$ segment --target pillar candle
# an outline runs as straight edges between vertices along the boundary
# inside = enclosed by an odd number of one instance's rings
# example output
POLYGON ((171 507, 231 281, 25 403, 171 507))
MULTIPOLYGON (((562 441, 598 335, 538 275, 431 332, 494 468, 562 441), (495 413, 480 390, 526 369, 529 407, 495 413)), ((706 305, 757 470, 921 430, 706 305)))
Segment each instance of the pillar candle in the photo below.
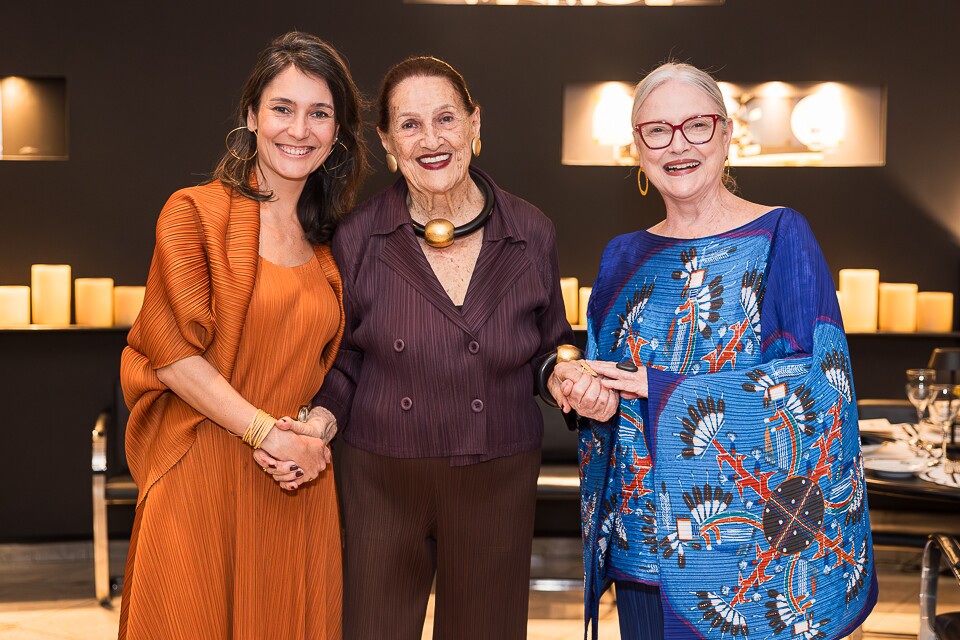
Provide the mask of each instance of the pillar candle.
POLYGON ((0 286, 0 326, 28 325, 30 321, 30 286, 0 286))
POLYGON ((136 319, 139 313, 143 303, 145 291, 145 287, 141 286, 118 286, 114 288, 114 326, 132 326, 136 319))
POLYGON ((67 265, 36 264, 31 266, 32 302, 32 317, 35 324, 66 326, 70 325, 71 297, 71 267, 67 265))
POLYGON ((108 327, 113 325, 113 278, 76 278, 75 283, 75 317, 77 325, 108 327))
POLYGON ((952 331, 953 325, 953 313, 954 301, 953 294, 949 292, 920 292, 917 296, 917 330, 921 332, 934 332, 943 333, 952 331))
POLYGON ((592 287, 580 287, 579 292, 579 305, 578 324, 586 326, 587 322, 587 314, 588 302, 592 291, 592 287))
POLYGON ((876 332, 877 326, 879 271, 872 269, 842 269, 839 273, 839 277, 842 307, 841 312, 845 330, 849 332, 876 332))
POLYGON ((905 283, 879 283, 878 322, 879 330, 895 332, 915 332, 917 325, 917 305, 918 285, 905 283))
POLYGON ((561 289, 567 320, 570 324, 576 324, 578 319, 578 279, 573 277, 567 277, 565 278, 560 278, 561 289))

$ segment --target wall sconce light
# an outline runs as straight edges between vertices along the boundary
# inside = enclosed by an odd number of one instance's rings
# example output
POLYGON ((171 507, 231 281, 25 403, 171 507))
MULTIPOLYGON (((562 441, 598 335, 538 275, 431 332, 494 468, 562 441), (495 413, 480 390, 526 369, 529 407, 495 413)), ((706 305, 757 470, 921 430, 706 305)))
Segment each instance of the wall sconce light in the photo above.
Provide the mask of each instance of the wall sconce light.
POLYGON ((800 99, 796 104, 791 114, 791 129, 795 137, 812 151, 836 150, 844 142, 846 134, 846 113, 840 95, 840 89, 835 85, 829 85, 800 99))
POLYGON ((0 76, 0 160, 68 160, 66 84, 65 78, 28 78, 17 76, 0 76))
POLYGON ((612 148, 612 156, 619 164, 633 164, 630 149, 633 139, 630 123, 633 100, 628 88, 621 83, 611 82, 602 85, 592 115, 592 136, 595 143, 601 146, 608 146, 612 148))
MULTIPOLYGON (((886 95, 884 87, 831 83, 796 83, 770 82, 748 85, 738 85, 721 82, 720 86, 733 128, 729 158, 734 166, 882 166, 885 162, 885 129, 886 95)), ((638 160, 630 126, 633 85, 621 82, 565 84, 563 102, 562 162, 567 165, 636 165, 638 160)))
POLYGON ((636 165, 636 160, 631 126, 632 96, 633 87, 629 84, 621 82, 572 84, 564 86, 563 116, 562 163, 570 165, 636 165))
POLYGON ((885 162, 886 94, 884 87, 830 82, 824 83, 795 83, 771 82, 747 85, 721 82, 720 86, 734 130, 730 151, 730 163, 735 166, 883 166, 885 162))

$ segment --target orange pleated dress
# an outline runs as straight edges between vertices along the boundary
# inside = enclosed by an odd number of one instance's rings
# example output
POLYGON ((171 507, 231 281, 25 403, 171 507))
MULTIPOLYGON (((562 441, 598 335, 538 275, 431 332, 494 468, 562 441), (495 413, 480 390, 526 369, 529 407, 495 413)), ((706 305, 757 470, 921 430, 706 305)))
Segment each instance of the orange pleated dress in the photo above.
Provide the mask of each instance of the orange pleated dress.
MULTIPOLYGON (((208 419, 196 426, 196 438, 185 454, 153 483, 137 510, 126 570, 119 637, 123 639, 259 639, 263 638, 332 640, 341 638, 341 541, 332 467, 294 492, 284 492, 254 461, 250 447, 208 419)), ((283 268, 260 257, 230 382, 244 398, 274 416, 295 416, 299 406, 308 403, 324 379, 323 351, 337 334, 341 319, 340 303, 325 274, 319 254, 303 265, 283 268)), ((181 401, 167 405, 167 418, 176 423, 185 409, 181 401)), ((183 340, 179 335, 170 335, 170 341, 183 340)))

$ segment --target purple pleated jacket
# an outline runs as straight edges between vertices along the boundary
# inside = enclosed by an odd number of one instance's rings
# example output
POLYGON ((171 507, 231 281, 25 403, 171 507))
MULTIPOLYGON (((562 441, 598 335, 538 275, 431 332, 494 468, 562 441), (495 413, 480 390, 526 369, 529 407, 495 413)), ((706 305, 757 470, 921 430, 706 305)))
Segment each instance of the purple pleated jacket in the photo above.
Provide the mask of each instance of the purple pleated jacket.
POLYGON ((403 458, 450 457, 453 465, 468 464, 528 451, 540 447, 543 431, 542 417, 535 399, 535 367, 560 344, 574 340, 566 318, 560 289, 554 224, 533 205, 500 189, 483 173, 493 187, 495 202, 492 216, 484 228, 483 244, 462 308, 458 309, 441 286, 416 239, 406 205, 407 187, 403 178, 359 206, 339 226, 332 246, 343 280, 346 327, 338 358, 313 403, 330 409, 337 417, 341 437, 352 446, 381 455, 403 458))

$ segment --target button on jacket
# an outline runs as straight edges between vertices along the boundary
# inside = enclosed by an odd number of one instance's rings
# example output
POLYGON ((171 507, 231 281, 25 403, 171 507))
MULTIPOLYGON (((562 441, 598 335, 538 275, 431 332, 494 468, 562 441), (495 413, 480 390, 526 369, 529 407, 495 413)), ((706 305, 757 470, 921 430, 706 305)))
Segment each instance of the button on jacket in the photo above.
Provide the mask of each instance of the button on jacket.
POLYGON ((313 402, 335 413, 342 438, 356 448, 391 457, 452 457, 451 464, 467 464, 532 450, 540 446, 543 430, 541 413, 534 397, 536 366, 560 344, 574 340, 562 303, 553 223, 534 206, 492 185, 496 204, 484 231, 483 244, 461 309, 455 306, 434 274, 414 234, 406 205, 407 187, 403 178, 358 207, 339 225, 332 248, 343 278, 346 327, 338 358, 313 402))

